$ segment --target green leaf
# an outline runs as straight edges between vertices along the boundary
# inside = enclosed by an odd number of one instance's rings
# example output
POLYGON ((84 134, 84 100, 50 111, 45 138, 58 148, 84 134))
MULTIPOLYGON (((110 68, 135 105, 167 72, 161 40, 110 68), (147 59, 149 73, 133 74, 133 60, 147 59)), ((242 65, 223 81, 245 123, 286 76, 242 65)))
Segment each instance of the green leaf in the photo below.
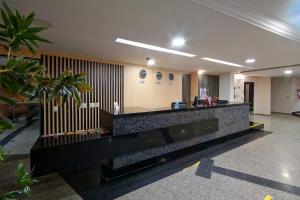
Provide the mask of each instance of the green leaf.
POLYGON ((14 129, 14 126, 12 122, 7 118, 0 114, 0 131, 2 131, 10 129, 14 129))
POLYGON ((13 13, 9 7, 4 1, 3 4, 5 10, 8 15, 9 16, 13 16, 13 13))
POLYGON ((0 161, 2 162, 6 160, 7 156, 7 154, 2 146, 0 144, 0 161))
POLYGON ((30 43, 25 40, 24 41, 24 42, 26 46, 32 54, 35 54, 35 50, 34 49, 31 45, 30 43))
POLYGON ((19 196, 24 192, 21 190, 16 190, 14 191, 9 192, 4 195, 3 200, 16 200, 18 197, 19 196))
POLYGON ((26 18, 25 16, 24 22, 24 26, 23 24, 24 28, 26 27, 29 27, 32 23, 34 19, 35 15, 34 11, 33 13, 32 11, 26 18))
POLYGON ((0 45, 6 46, 13 52, 18 52, 21 46, 25 46, 30 52, 34 53, 35 51, 34 47, 38 47, 38 43, 41 42, 47 43, 51 43, 51 42, 39 36, 38 34, 48 28, 45 27, 33 27, 33 21, 35 17, 35 13, 33 12, 26 16, 22 16, 20 12, 16 9, 15 14, 3 1, 3 7, 1 10, 1 15, 3 23, 1 25, 0 36, 0 40, 5 44, 0 45))
POLYGON ((0 96, 0 103, 1 101, 10 105, 17 105, 17 103, 13 100, 9 98, 4 96, 0 96))
POLYGON ((47 29, 46 27, 31 27, 33 28, 29 28, 28 31, 32 33, 38 33, 43 31, 47 29))
POLYGON ((31 188, 29 186, 25 186, 23 190, 24 194, 28 196, 31 196, 31 188))
POLYGON ((4 11, 2 9, 1 11, 1 16, 4 23, 5 28, 7 28, 7 27, 9 23, 8 17, 4 11))

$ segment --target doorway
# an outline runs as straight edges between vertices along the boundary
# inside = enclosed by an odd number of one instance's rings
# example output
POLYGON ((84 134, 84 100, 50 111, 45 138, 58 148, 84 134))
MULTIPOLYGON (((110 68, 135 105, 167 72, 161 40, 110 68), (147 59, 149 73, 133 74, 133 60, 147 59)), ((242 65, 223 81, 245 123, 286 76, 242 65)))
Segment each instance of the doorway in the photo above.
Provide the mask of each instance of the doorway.
POLYGON ((254 82, 244 82, 244 101, 245 103, 249 103, 250 112, 251 110, 253 113, 254 107, 254 82))
POLYGON ((182 101, 188 103, 191 101, 191 74, 183 74, 182 79, 182 101))

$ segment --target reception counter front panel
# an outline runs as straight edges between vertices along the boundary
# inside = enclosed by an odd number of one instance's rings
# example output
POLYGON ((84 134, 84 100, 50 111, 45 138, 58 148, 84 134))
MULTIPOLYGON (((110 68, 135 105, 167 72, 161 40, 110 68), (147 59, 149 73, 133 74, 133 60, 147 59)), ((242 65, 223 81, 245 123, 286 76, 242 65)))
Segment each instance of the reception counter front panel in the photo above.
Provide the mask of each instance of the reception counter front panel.
POLYGON ((125 109, 118 114, 111 113, 103 110, 101 112, 101 120, 106 122, 104 127, 112 131, 113 137, 128 136, 132 134, 140 134, 142 136, 146 134, 150 134, 158 130, 167 130, 161 139, 156 139, 169 142, 162 146, 152 147, 148 149, 138 151, 134 153, 113 158, 113 165, 114 169, 118 168, 157 156, 164 154, 207 141, 249 129, 249 108, 248 104, 228 104, 224 105, 207 107, 197 107, 191 106, 185 109, 176 110, 168 108, 152 109, 134 107, 125 109), (178 132, 182 132, 181 136, 178 132))
POLYGON ((248 104, 230 104, 208 107, 190 107, 185 109, 175 110, 167 108, 156 109, 134 108, 127 108, 117 115, 101 109, 101 122, 105 122, 105 127, 109 133, 105 135, 100 134, 95 138, 96 133, 87 133, 78 137, 87 137, 87 140, 77 142, 73 139, 77 135, 64 135, 53 138, 39 138, 31 150, 31 167, 34 168, 34 176, 38 176, 59 171, 77 166, 102 162, 107 162, 111 170, 119 169, 151 159, 160 157, 172 152, 176 154, 176 151, 185 149, 202 143, 238 133, 249 129, 249 108, 248 104))

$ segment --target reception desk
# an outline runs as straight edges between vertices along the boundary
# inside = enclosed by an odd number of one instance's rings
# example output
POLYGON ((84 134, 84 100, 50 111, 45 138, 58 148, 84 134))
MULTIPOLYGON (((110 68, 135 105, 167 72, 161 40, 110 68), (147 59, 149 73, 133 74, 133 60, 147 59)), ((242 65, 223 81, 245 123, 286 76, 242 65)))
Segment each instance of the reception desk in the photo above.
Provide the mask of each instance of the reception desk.
POLYGON ((136 169, 135 165, 139 165, 145 162, 153 164, 170 155, 176 157, 183 151, 188 153, 190 148, 199 149, 197 146, 203 143, 234 136, 249 130, 249 104, 228 104, 208 107, 199 107, 189 106, 188 108, 176 110, 169 108, 150 109, 142 108, 125 108, 118 115, 105 110, 101 110, 101 124, 106 131, 105 135, 98 133, 90 133, 71 135, 64 135, 55 137, 45 138, 40 137, 31 149, 31 167, 34 168, 34 176, 39 176, 83 165, 105 163, 105 169, 109 171, 116 171, 125 169, 132 166, 136 169))
POLYGON ((142 146, 136 152, 120 156, 113 157, 113 168, 115 169, 139 162, 148 159, 178 150, 204 142, 243 131, 249 129, 249 108, 248 104, 225 104, 227 105, 201 106, 196 107, 191 105, 186 108, 177 110, 169 108, 150 109, 137 107, 126 108, 117 114, 102 110, 101 115, 101 123, 103 127, 111 131, 113 137, 135 137, 137 142, 132 144, 136 146, 142 146))

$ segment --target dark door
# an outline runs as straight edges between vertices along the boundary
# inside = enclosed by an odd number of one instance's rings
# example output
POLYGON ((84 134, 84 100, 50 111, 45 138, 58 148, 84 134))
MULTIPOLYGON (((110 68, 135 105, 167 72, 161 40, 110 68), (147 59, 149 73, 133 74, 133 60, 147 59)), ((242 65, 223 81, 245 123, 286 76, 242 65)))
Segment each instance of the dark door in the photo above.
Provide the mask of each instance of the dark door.
POLYGON ((191 100, 191 75, 189 74, 184 74, 182 77, 182 101, 185 102, 189 103, 191 100))
POLYGON ((249 103, 250 105, 250 110, 253 111, 254 105, 254 82, 244 82, 244 101, 245 103, 249 103))
POLYGON ((201 88, 206 89, 206 95, 210 96, 211 97, 219 97, 219 76, 211 75, 205 75, 207 74, 197 77, 199 78, 198 81, 199 87, 198 85, 199 90, 201 88))

